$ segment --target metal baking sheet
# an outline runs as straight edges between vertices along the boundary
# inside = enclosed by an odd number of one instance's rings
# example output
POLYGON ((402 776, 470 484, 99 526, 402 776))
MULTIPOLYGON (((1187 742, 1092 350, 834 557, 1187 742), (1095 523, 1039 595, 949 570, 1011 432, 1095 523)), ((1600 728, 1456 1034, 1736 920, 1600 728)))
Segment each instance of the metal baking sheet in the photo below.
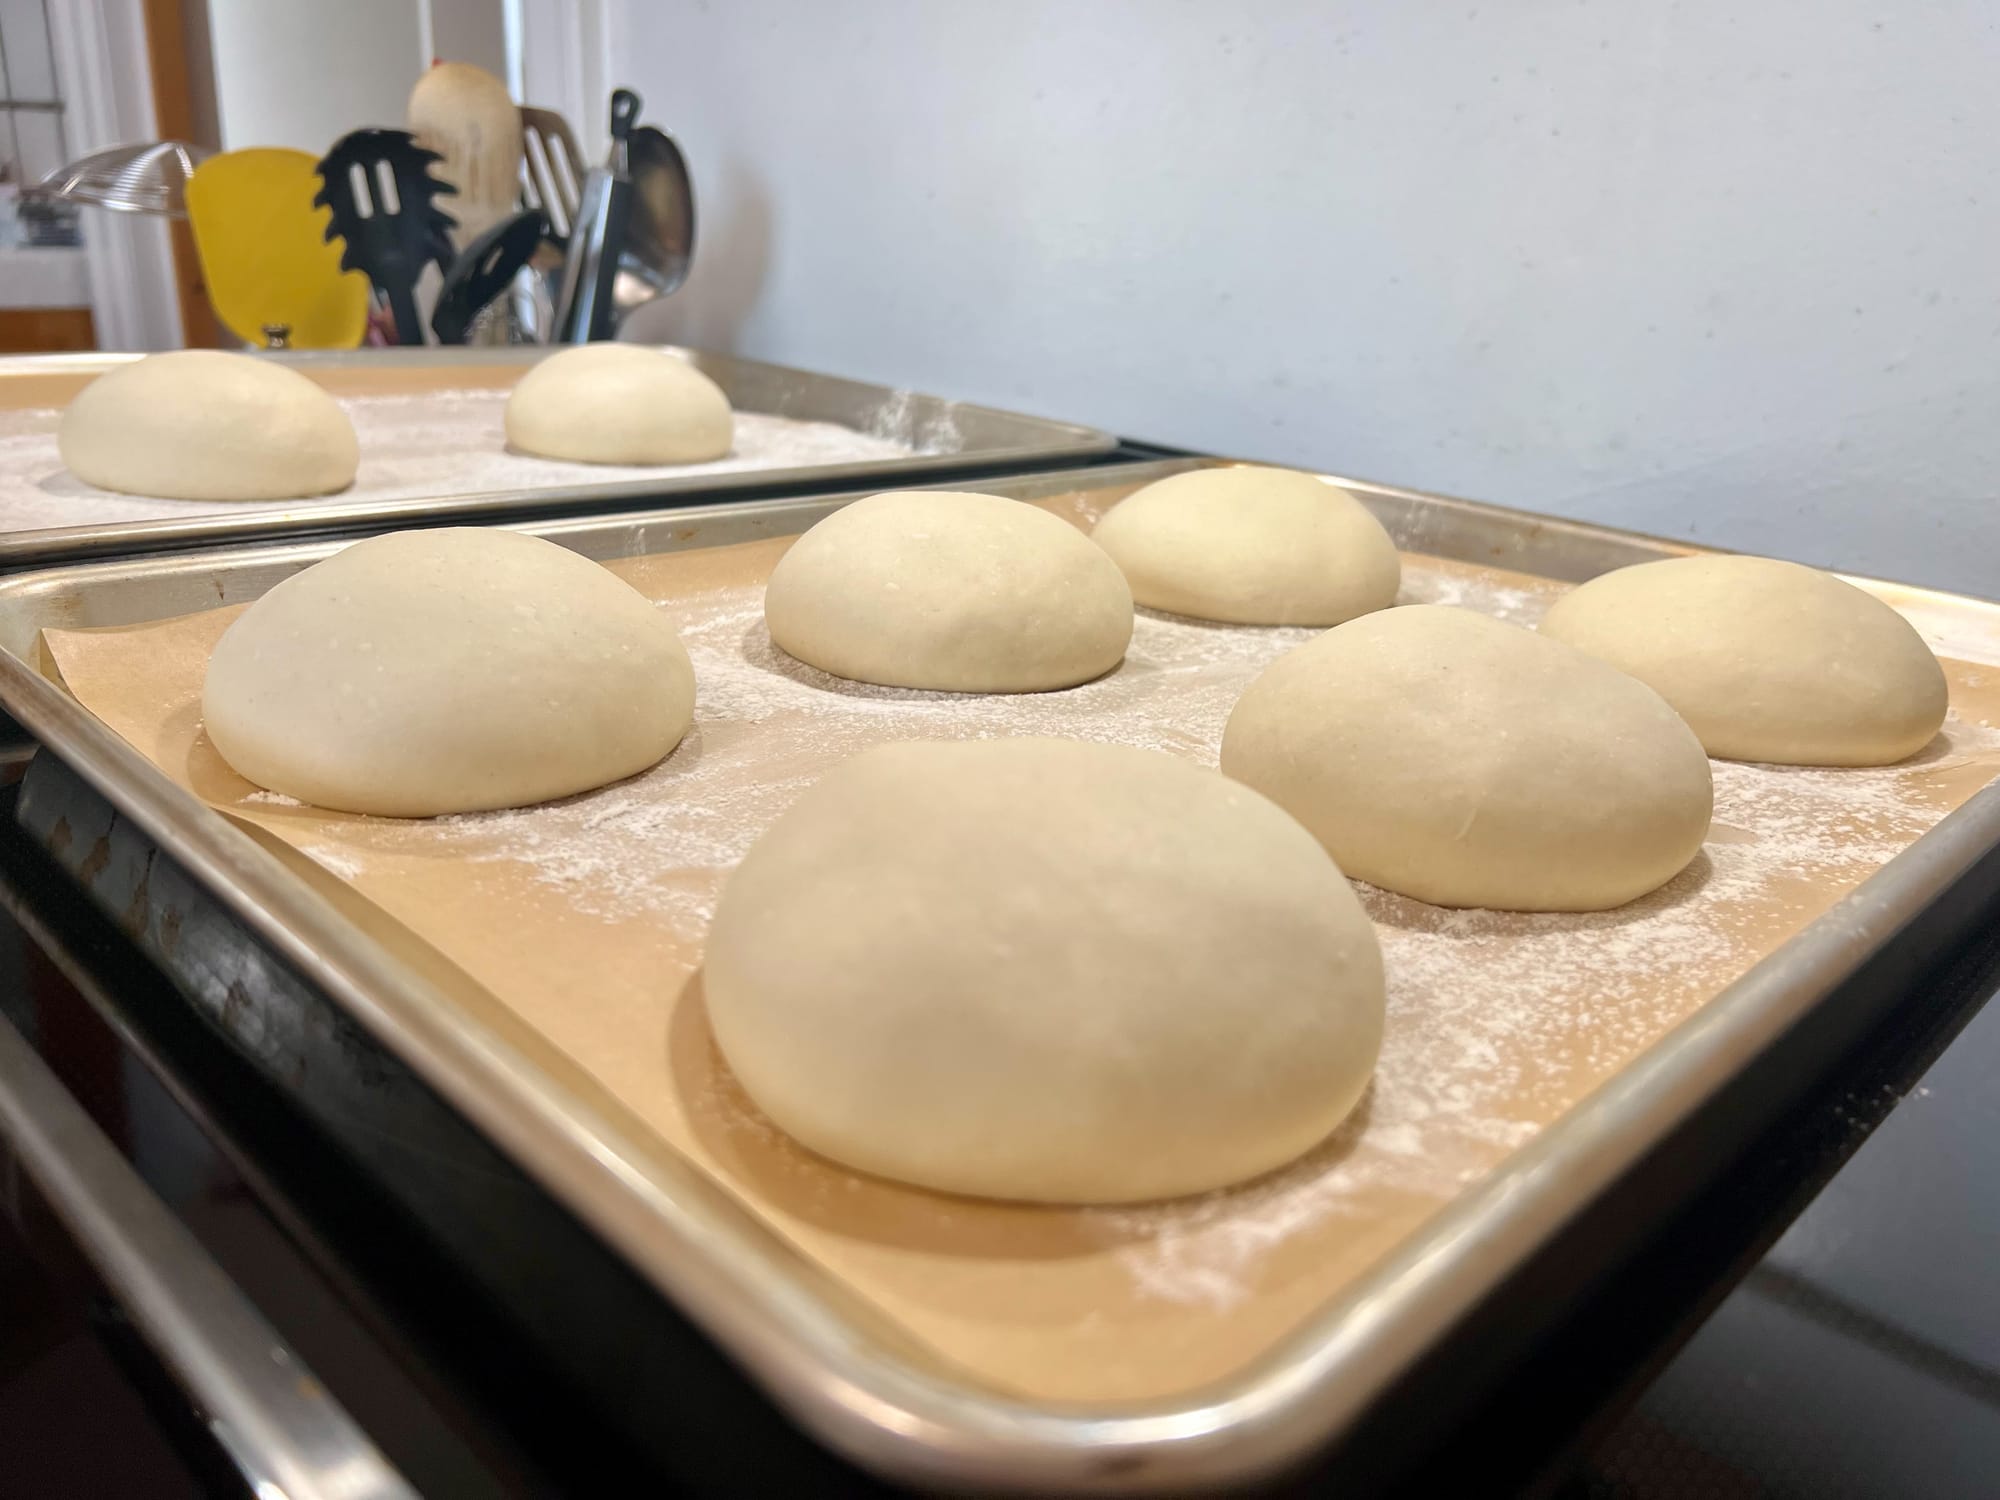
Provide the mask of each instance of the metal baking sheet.
MULTIPOLYGON (((1116 438, 1092 428, 705 351, 680 351, 721 386, 736 410, 840 427, 908 447, 902 455, 805 463, 779 460, 766 466, 629 477, 583 479, 581 464, 548 465, 555 478, 480 491, 440 479, 434 493, 373 498, 356 492, 283 504, 181 504, 165 517, 0 531, 0 572, 77 560, 221 544, 343 534, 452 521, 493 521, 542 514, 681 503, 737 495, 865 484, 907 484, 920 477, 1074 464, 1115 448, 1116 438)), ((340 396, 415 396, 431 392, 504 389, 553 348, 370 350, 260 355, 299 368, 340 396)), ((62 406, 87 379, 141 355, 81 354, 0 358, 0 410, 62 406)))
MULTIPOLYGON (((163 776, 30 666, 41 627, 127 624, 248 599, 334 549, 318 545, 149 559, 0 581, 0 699, 232 909, 484 1129, 730 1350, 798 1420, 837 1449, 888 1473, 930 1482, 1072 1490, 1184 1487, 1240 1480, 1289 1461, 1342 1429, 1536 1248, 1821 999, 1907 919, 1925 909, 2000 841, 2000 803, 1990 787, 1943 820, 1862 886, 1478 1180, 1330 1302, 1301 1310, 1297 1330, 1248 1368, 1212 1386, 1145 1403, 1026 1401, 942 1366, 750 1216, 706 1175, 661 1153, 607 1100, 536 1065, 527 1052, 461 1013, 409 954, 370 938, 295 872, 163 776)), ((1694 549, 1407 492, 1356 485, 1410 551, 1552 579, 1575 580, 1620 564, 1694 549)), ((710 548, 794 533, 850 496, 528 526, 604 560, 710 548)), ((1871 585, 1909 613, 1944 654, 2000 662, 2000 607, 1889 585, 1871 585)), ((1113 495, 1188 465, 1174 462, 979 485, 1025 499, 1113 495)))

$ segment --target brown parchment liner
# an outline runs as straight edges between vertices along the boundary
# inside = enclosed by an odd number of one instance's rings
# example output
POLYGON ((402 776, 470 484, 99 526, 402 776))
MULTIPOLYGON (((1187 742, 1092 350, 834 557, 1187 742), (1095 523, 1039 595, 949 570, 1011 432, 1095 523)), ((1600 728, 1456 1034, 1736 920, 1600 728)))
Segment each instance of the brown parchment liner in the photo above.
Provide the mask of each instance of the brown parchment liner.
MULTIPOLYGON (((1162 1296, 1131 1273, 1126 1252, 1174 1225, 1178 1207, 1121 1214, 953 1199, 858 1176, 806 1154, 758 1118, 715 1056, 701 1009, 697 950, 668 922, 643 915, 608 918, 561 899, 525 865, 439 856, 403 824, 272 803, 227 768, 199 730, 199 694, 209 647, 240 609, 223 609, 139 626, 43 633, 52 666, 75 696, 176 781, 264 836, 328 898, 449 983, 470 1020, 501 1032, 566 1086, 615 1105, 718 1179, 777 1233, 973 1382, 1036 1400, 1141 1401, 1179 1395, 1238 1371, 1295 1328, 1450 1199, 1447 1186, 1416 1192, 1386 1180, 1319 1218, 1274 1231, 1257 1253, 1226 1269, 1241 1287, 1219 1299, 1162 1296)), ((1751 936, 1751 961, 1737 947, 1723 972, 1696 951, 1661 964, 1639 1029, 1580 1026, 1560 1046, 1494 1063, 1532 1080, 1509 1103, 1509 1116, 1532 1128, 1553 1119, 1858 883, 1863 871, 1842 878, 1756 891, 1719 916, 1751 936)), ((719 587, 761 584, 789 538, 623 560, 608 566, 688 623, 719 587)), ((1934 823, 2000 772, 1994 753, 1942 754, 1942 743, 1909 765, 1907 796, 1934 823)), ((697 702, 697 731, 677 755, 751 736, 765 773, 792 779, 819 772, 784 721, 718 722, 697 702)), ((1538 578, 1408 555, 1405 576, 1463 581, 1518 590, 1541 607, 1564 586, 1538 578)), ((2000 672, 1947 660, 1956 719, 1975 726, 2000 722, 2000 672)), ((1366 1100, 1355 1121, 1292 1173, 1328 1171, 1371 1149, 1366 1100)), ((1376 921, 1421 931, 1429 907, 1367 891, 1376 921)), ((1124 492, 1106 488, 1042 502, 1084 524, 1124 492)), ((1229 1195, 1190 1202, 1185 1212, 1209 1224, 1232 1211, 1229 1195)), ((937 733, 881 714, 880 740, 937 733)), ((1591 986, 1589 972, 1550 973, 1549 986, 1591 986)), ((1515 1143, 1493 1141, 1478 1164, 1490 1169, 1515 1143)), ((1190 758, 1214 764, 1215 743, 1189 743, 1190 758)), ((1896 842, 1911 842, 1923 828, 1898 827, 1896 842)), ((1752 835, 1719 825, 1719 840, 1752 835)))

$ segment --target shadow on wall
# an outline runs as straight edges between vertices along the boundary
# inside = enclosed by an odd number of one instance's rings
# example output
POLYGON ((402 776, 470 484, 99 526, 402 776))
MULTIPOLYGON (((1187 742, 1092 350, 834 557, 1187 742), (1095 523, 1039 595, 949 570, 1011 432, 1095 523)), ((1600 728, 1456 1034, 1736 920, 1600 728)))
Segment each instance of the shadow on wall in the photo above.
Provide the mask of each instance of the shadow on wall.
POLYGON ((676 293, 636 308, 617 331, 620 340, 647 343, 677 343, 725 353, 739 352, 738 337, 758 299, 769 266, 773 233, 772 201, 759 174, 739 161, 730 161, 718 175, 723 187, 716 191, 719 214, 704 218, 701 183, 696 183, 696 251, 687 283, 676 293))

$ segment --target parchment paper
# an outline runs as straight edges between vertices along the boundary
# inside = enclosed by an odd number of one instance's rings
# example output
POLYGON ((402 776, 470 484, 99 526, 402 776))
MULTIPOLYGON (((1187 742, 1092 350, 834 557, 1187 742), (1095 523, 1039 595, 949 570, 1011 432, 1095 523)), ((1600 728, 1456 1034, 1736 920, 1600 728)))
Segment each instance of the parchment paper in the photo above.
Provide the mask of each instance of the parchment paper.
MULTIPOLYGON (((235 609, 101 632, 46 631, 45 645, 73 693, 175 780, 321 868, 417 934, 499 1004, 479 1022, 516 1030, 577 1087, 602 1091, 724 1184, 777 1232, 971 1380, 1039 1400, 1163 1398, 1233 1373, 1268 1349, 1431 1214, 2000 772, 2000 669, 1950 660, 1953 716, 1944 735, 1910 763, 1882 770, 1817 771, 1717 764, 1717 820, 1704 854, 1666 889, 1617 912, 1574 916, 1449 912, 1361 886, 1383 941, 1391 988, 1388 1039, 1370 1096, 1338 1136, 1292 1167, 1243 1188, 1174 1203, 1115 1210, 1054 1209, 959 1200, 861 1177, 806 1154, 760 1118, 718 1062, 701 1009, 700 942, 724 875, 753 837, 829 765, 866 744, 895 738, 1064 733, 1162 748, 1212 766, 1226 713, 1255 671, 1312 632, 1217 626, 1143 613, 1128 662, 1110 677, 1068 692, 987 698, 866 688, 825 677, 776 653, 761 627, 761 585, 786 540, 639 558, 611 566, 675 616, 697 666, 697 727, 671 758, 633 781, 539 809, 408 823, 325 813, 259 792, 224 766, 198 729, 198 697, 208 651, 235 609)), ((1457 602, 1525 622, 1539 615, 1560 584, 1409 555, 1404 599, 1457 602)), ((1111 487, 1046 502, 1086 521, 1125 492, 1111 487)))

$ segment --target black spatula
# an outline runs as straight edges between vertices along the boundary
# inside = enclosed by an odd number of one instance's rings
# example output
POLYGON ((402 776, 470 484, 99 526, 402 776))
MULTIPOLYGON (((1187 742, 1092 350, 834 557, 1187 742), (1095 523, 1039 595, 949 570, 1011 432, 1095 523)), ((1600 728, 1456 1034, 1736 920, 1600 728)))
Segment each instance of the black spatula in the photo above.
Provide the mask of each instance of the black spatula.
POLYGON ((466 246, 447 273, 432 316, 432 328, 442 344, 463 344, 477 315, 508 288, 518 271, 529 262, 550 232, 546 215, 540 209, 527 209, 496 223, 466 246))
POLYGON ((370 128, 354 131, 341 138, 317 165, 323 186, 313 201, 331 210, 326 239, 341 238, 345 244, 340 266, 363 271, 390 305, 399 343, 421 343, 422 335, 413 291, 426 263, 435 263, 444 274, 454 258, 449 234, 456 221, 434 203, 438 195, 455 193, 455 187, 430 174, 429 165, 441 157, 416 145, 409 131, 370 128))

